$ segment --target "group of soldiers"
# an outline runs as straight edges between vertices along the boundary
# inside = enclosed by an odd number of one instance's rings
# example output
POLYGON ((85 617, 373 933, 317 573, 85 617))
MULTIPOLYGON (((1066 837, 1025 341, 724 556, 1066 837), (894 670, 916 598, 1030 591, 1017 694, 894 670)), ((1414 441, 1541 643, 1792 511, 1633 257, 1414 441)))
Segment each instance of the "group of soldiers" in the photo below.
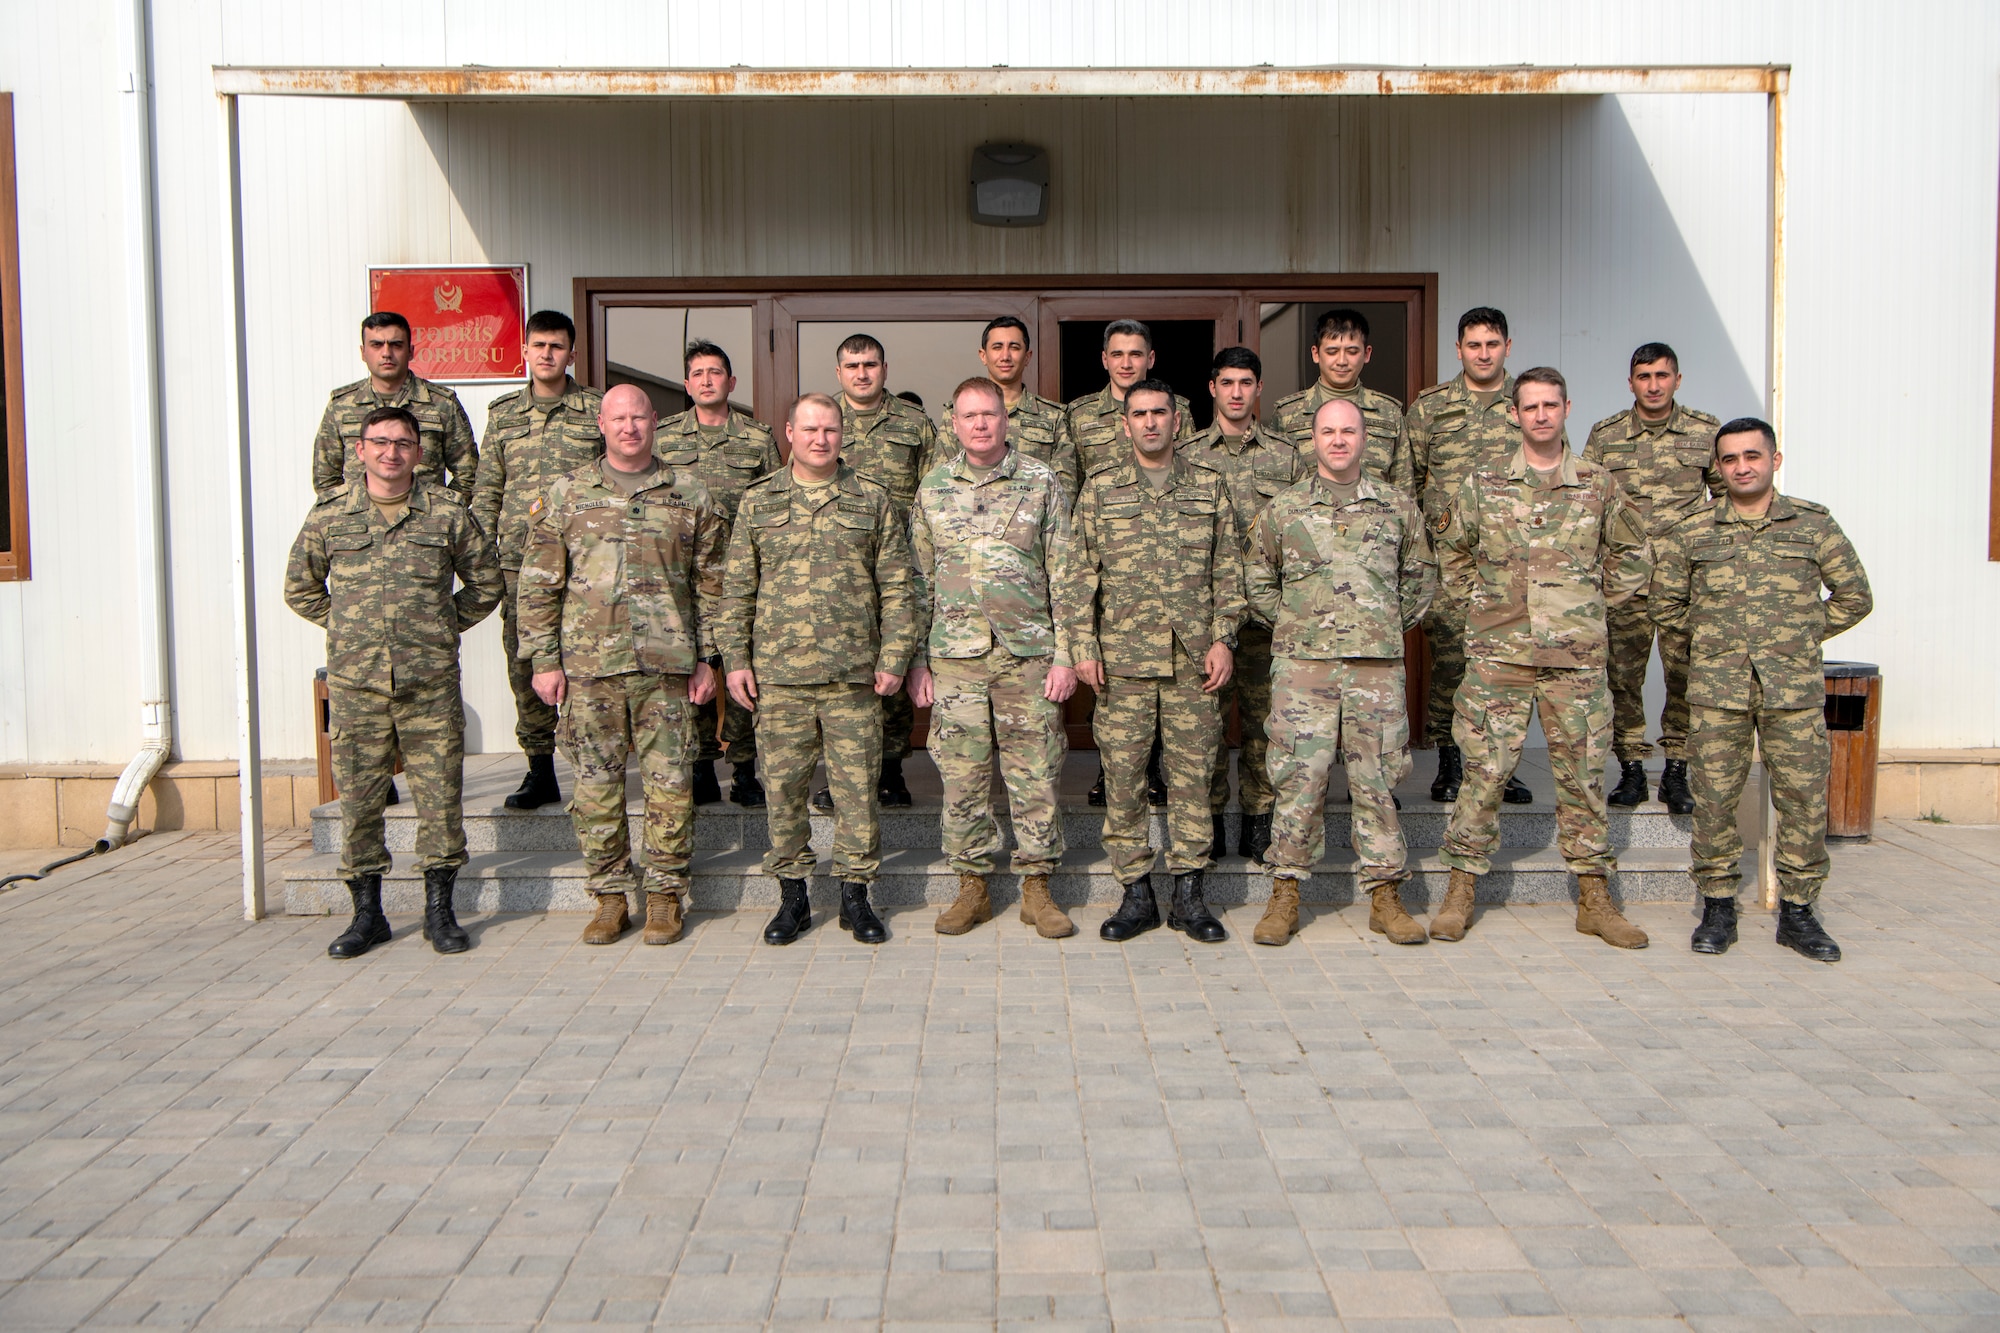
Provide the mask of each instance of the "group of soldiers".
POLYGON ((328 953, 350 958, 391 937, 381 906, 385 807, 400 758, 417 811, 427 937, 441 953, 469 946, 452 904, 464 843, 458 636, 499 605, 527 775, 506 804, 526 810, 561 799, 552 758, 560 744, 575 775, 569 807, 598 906, 582 939, 608 945, 631 928, 632 895, 645 892, 644 942, 670 944, 683 931, 695 807, 721 798, 713 760, 731 761, 735 802, 765 809, 781 902, 764 939, 785 945, 811 927, 809 807, 831 808, 840 925, 863 943, 887 938, 868 895, 880 867, 879 809, 911 801, 902 773, 916 708, 931 708, 929 747, 943 780, 942 847, 959 885, 935 929, 958 935, 989 919, 1003 842, 991 795, 996 765, 1008 792, 1021 920, 1049 939, 1075 932, 1049 885, 1065 849, 1056 787, 1066 749, 1061 707, 1082 681, 1094 692, 1105 849, 1124 894, 1099 933, 1120 942, 1162 925, 1147 805, 1166 805, 1167 925, 1201 942, 1227 937, 1204 898, 1203 873, 1230 843, 1272 875, 1256 942, 1282 946, 1299 928, 1300 886, 1322 855, 1332 766, 1344 765, 1358 881, 1373 929, 1400 945, 1464 938, 1498 837, 1499 804, 1534 799, 1515 773, 1531 717, 1539 713, 1556 787, 1559 850, 1578 881, 1576 929, 1628 949, 1649 942, 1612 901, 1607 809, 1649 799, 1643 685, 1656 642, 1666 678, 1659 799, 1693 820, 1693 876, 1704 907, 1691 947, 1718 954, 1734 943, 1742 848, 1735 811, 1757 747, 1777 808, 1778 942, 1828 962, 1841 955, 1812 910, 1827 873, 1822 641, 1866 617, 1872 601, 1859 558, 1826 509, 1773 489, 1780 456, 1771 426, 1747 416, 1725 423, 1679 404, 1676 354, 1649 342, 1631 356, 1632 407, 1594 425, 1580 456, 1569 449, 1567 383, 1552 367, 1509 374, 1506 316, 1479 306, 1457 324, 1458 375, 1403 406, 1360 382, 1373 349, 1360 311, 1330 310, 1314 329, 1315 384, 1261 412, 1262 363, 1244 346, 1213 357, 1213 424, 1196 433, 1187 401, 1154 376, 1151 332, 1129 319, 1105 327, 1103 390, 1060 406, 1028 390, 1029 331, 1017 317, 993 319, 937 426, 889 388, 883 344, 859 332, 836 349, 837 394, 801 394, 775 436, 733 406, 729 355, 705 341, 686 348, 687 412, 661 423, 642 388, 584 389, 573 379, 574 325, 552 310, 527 321, 528 385, 493 402, 481 454, 455 396, 411 374, 408 321, 379 311, 361 327, 369 378, 334 393, 313 450, 317 501, 291 553, 287 602, 327 630, 330 719, 353 920, 328 953), (1454 807, 1442 851, 1450 885, 1426 926, 1401 902, 1408 861, 1394 790, 1411 768, 1404 643, 1420 625, 1432 656, 1426 739, 1439 751, 1431 797, 1454 807), (626 765, 636 755, 644 794, 644 858, 635 857, 625 811, 626 765), (1225 718, 1233 707, 1241 728, 1233 831, 1225 718), (1607 750, 1622 768, 1607 799, 1607 750))

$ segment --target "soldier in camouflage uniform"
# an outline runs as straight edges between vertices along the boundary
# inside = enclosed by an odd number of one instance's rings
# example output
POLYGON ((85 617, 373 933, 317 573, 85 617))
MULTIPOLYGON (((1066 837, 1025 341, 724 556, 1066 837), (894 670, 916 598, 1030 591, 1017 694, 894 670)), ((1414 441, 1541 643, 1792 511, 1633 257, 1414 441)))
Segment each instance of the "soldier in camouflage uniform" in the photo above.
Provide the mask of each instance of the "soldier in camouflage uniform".
POLYGON ((1692 661, 1687 695, 1692 711, 1689 741, 1695 800, 1691 871, 1702 900, 1703 918, 1690 940, 1695 952, 1721 954, 1737 939, 1736 899, 1743 846, 1736 818, 1754 749, 1760 749, 1777 818, 1775 860, 1781 899, 1776 941, 1818 961, 1839 961, 1841 951, 1812 913, 1829 869, 1825 841, 1830 753, 1825 723, 1822 642, 1862 621, 1873 608, 1868 579, 1851 544, 1825 507, 1774 492, 1773 479, 1781 460, 1771 426, 1751 417, 1719 427, 1715 462, 1728 497, 1681 520, 1662 538, 1650 596, 1659 625, 1690 636, 1692 661))
POLYGON ((939 934, 960 934, 991 917, 987 878, 997 867, 1002 838, 994 817, 991 787, 996 757, 1006 784, 1014 836, 1013 868, 1021 877, 1021 917, 1046 938, 1073 934, 1073 923, 1050 899, 1048 881, 1065 849, 1055 788, 1066 747, 1059 705, 1073 693, 1076 681, 1068 639, 1069 500, 1055 471, 1006 447, 1004 395, 989 379, 966 380, 953 394, 954 430, 963 452, 926 475, 910 517, 920 642, 908 676, 915 705, 933 707, 930 748, 944 780, 943 843, 949 862, 959 874, 958 898, 936 920, 939 934))
POLYGON ((1466 611, 1467 677, 1457 693, 1453 736, 1465 753, 1464 786, 1448 827, 1441 858, 1451 869, 1447 898, 1430 925, 1432 939, 1460 940, 1471 918, 1477 879, 1490 869, 1489 855, 1498 844, 1502 779, 1518 762, 1532 712, 1538 709, 1557 786, 1557 844, 1578 882, 1577 930, 1623 948, 1644 948, 1648 937, 1619 913, 1608 895, 1607 877, 1617 866, 1610 848, 1602 780, 1610 738, 1610 706, 1606 681, 1606 608, 1645 598, 1650 571, 1649 546, 1639 517, 1605 470, 1569 454, 1562 434, 1570 403, 1560 372, 1544 367, 1522 373, 1513 392, 1523 440, 1510 461, 1481 463, 1462 484, 1436 546, 1442 576, 1466 611))
POLYGON ((397 312, 379 311, 366 316, 361 327, 361 352, 370 376, 332 392, 313 443, 312 485, 322 501, 364 475, 356 450, 364 419, 382 405, 404 407, 418 423, 422 453, 414 475, 435 485, 448 485, 463 503, 470 503, 480 456, 466 414, 453 390, 415 376, 409 369, 413 348, 408 320, 397 312))
MULTIPOLYGON (((1464 370, 1450 381, 1427 389, 1413 402, 1403 425, 1409 452, 1411 487, 1434 538, 1449 526, 1452 502, 1464 480, 1483 464, 1503 463, 1517 451, 1521 436, 1511 408, 1515 382, 1506 374, 1505 359, 1511 347, 1505 314, 1491 307, 1477 307, 1460 316, 1456 347, 1464 370)), ((1426 741, 1438 748, 1438 764, 1430 796, 1439 802, 1456 801, 1463 774, 1463 756, 1453 737, 1454 698, 1466 670, 1465 607, 1449 580, 1444 580, 1423 626, 1432 661, 1427 707, 1426 741)), ((1509 803, 1528 804, 1533 794, 1509 772, 1502 798, 1509 803)))
MULTIPOLYGON (((1123 402, 1129 387, 1150 376, 1156 359, 1150 327, 1137 320, 1115 320, 1105 326, 1101 360, 1110 380, 1102 390, 1073 399, 1065 408, 1069 434, 1077 452, 1080 468, 1085 478, 1101 466, 1121 462, 1129 455, 1130 443, 1124 425, 1123 402)), ((1193 437, 1193 419, 1189 402, 1177 393, 1174 399, 1179 441, 1193 437)))
MULTIPOLYGON (((656 435, 655 455, 675 469, 691 469, 701 480, 728 523, 733 526, 743 494, 752 481, 777 471, 781 458, 770 429, 731 407, 730 398, 737 384, 726 349, 709 341, 690 342, 684 353, 684 386, 693 405, 686 411, 662 422, 656 435)), ((693 798, 697 806, 718 801, 721 797, 713 762, 726 756, 733 769, 730 801, 749 809, 765 805, 765 794, 758 780, 753 715, 725 694, 719 741, 713 718, 698 718, 698 750, 693 770, 693 798)))
POLYGON ((656 418, 649 397, 635 385, 620 385, 605 393, 600 420, 607 447, 603 458, 553 482, 532 509, 530 545, 520 573, 518 601, 522 652, 531 658, 534 686, 545 702, 564 709, 559 736, 576 778, 569 809, 598 907, 582 938, 585 944, 612 944, 630 924, 626 894, 637 887, 626 811, 625 780, 628 757, 639 758, 645 807, 646 944, 669 944, 680 936, 689 877, 693 809, 689 768, 696 748, 695 719, 717 687, 714 621, 721 593, 727 522, 696 475, 663 466, 654 455, 656 418))
POLYGON ((354 903, 354 918, 327 951, 335 958, 357 957, 392 936, 381 906, 381 876, 391 865, 382 818, 396 755, 401 750, 418 816, 417 861, 425 876, 425 935, 439 954, 463 951, 470 942, 456 920, 453 898, 457 870, 468 860, 461 813, 464 721, 458 657, 460 635, 492 611, 504 588, 492 541, 451 491, 413 476, 421 450, 418 421, 405 409, 390 407, 373 410, 360 422, 357 449, 364 476, 317 503, 292 546, 285 587, 287 605, 328 632, 328 676, 333 765, 342 800, 341 872, 354 903))
POLYGON ((1106 773, 1107 804, 1103 840, 1124 897, 1101 927, 1102 938, 1119 943, 1160 925, 1161 919, 1150 875, 1157 854, 1147 841, 1146 765, 1156 731, 1161 735, 1169 795, 1169 845, 1165 859, 1174 882, 1167 924, 1194 940, 1219 943, 1227 933, 1206 906, 1202 883, 1214 842, 1207 797, 1221 737, 1220 691, 1232 673, 1236 633, 1245 612, 1241 587, 1241 540, 1224 477, 1177 453, 1172 388, 1161 380, 1143 380, 1128 389, 1124 403, 1132 453, 1125 463, 1093 472, 1075 509, 1068 609, 1078 617, 1068 635, 1078 675, 1098 692, 1093 728, 1106 773))
MULTIPOLYGON (((1062 405, 1040 397, 1026 388, 1025 377, 1033 356, 1025 323, 1016 316, 1006 315, 991 320, 982 332, 978 355, 988 377, 1001 387, 1007 406, 1007 440, 1009 447, 1024 456, 1045 463, 1059 474, 1073 502, 1082 480, 1074 443, 1069 439, 1067 417, 1062 405)), ((948 455, 959 452, 952 430, 952 404, 945 404, 939 441, 921 468, 925 476, 948 455)))
POLYGON ((1366 475, 1367 421, 1358 403, 1337 396, 1322 404, 1314 423, 1315 474, 1274 498, 1253 523, 1244 576, 1252 611, 1272 625, 1273 673, 1269 775, 1277 803, 1271 845, 1265 857, 1273 876, 1270 901, 1252 936, 1258 944, 1284 945, 1298 929, 1299 888, 1324 850, 1325 800, 1332 764, 1345 758, 1359 889, 1371 899, 1370 927, 1400 944, 1422 943, 1425 935, 1399 900, 1408 858, 1393 790, 1410 768, 1403 661, 1404 634, 1421 619, 1436 590, 1436 571, 1418 511, 1408 494, 1366 475))
MULTIPOLYGON (((1245 347, 1229 347, 1215 355, 1210 388, 1216 411, 1211 425, 1180 447, 1181 456, 1222 475, 1247 556, 1252 521, 1271 501, 1313 470, 1311 450, 1301 452, 1284 436, 1265 431, 1254 416, 1261 385, 1261 358, 1245 347)), ((1237 708, 1241 747, 1237 768, 1240 817, 1238 852, 1246 857, 1260 860, 1270 845, 1273 797, 1267 774, 1267 723, 1271 701, 1271 624, 1252 612, 1238 630, 1232 674, 1218 698, 1225 720, 1232 702, 1237 708)), ((1226 854, 1229 747, 1219 742, 1209 790, 1214 857, 1226 854)))
POLYGON ((1314 464, 1313 424, 1320 406, 1336 396, 1357 403, 1366 419, 1368 439, 1363 464, 1365 473, 1376 481, 1413 493, 1411 466, 1400 400, 1362 385, 1361 376, 1373 353, 1369 323, 1361 312, 1347 307, 1329 310, 1318 318, 1310 354, 1319 374, 1313 386, 1279 400, 1271 412, 1272 433, 1291 440, 1301 454, 1308 471, 1314 464))
POLYGON ((791 465, 749 486, 734 527, 717 636, 727 669, 727 686, 741 707, 759 713, 762 767, 769 784, 769 849, 763 870, 779 880, 783 902, 764 933, 767 943, 788 944, 810 926, 809 881, 817 861, 809 842, 808 781, 822 756, 837 797, 832 865, 841 888, 840 924, 860 943, 880 943, 887 935, 866 894, 881 865, 877 786, 880 770, 881 698, 899 690, 917 639, 906 522, 884 488, 839 462, 841 410, 830 397, 809 393, 795 402, 787 428, 791 465))
POLYGON ((470 506, 485 531, 495 536, 506 587, 501 603, 503 651, 517 715, 516 738, 528 761, 528 771, 518 789, 504 800, 509 809, 533 809, 562 800, 554 770, 555 731, 560 716, 533 691, 530 664, 520 656, 516 611, 519 571, 527 545, 530 508, 553 480, 595 460, 603 451, 603 438, 597 423, 602 394, 577 384, 569 372, 574 359, 574 324, 563 313, 545 309, 529 317, 523 354, 530 373, 530 383, 492 401, 484 434, 485 449, 470 506))
MULTIPOLYGON (((1675 395, 1681 379, 1676 352, 1664 343, 1646 343, 1633 352, 1628 383, 1634 394, 1634 406, 1595 423, 1587 438, 1583 458, 1606 469, 1624 490, 1654 542, 1723 489, 1712 459, 1716 418, 1678 404, 1675 395)), ((1658 796, 1674 814, 1690 814, 1695 806, 1688 784, 1686 742, 1689 715, 1686 696, 1689 662, 1686 634, 1657 628, 1646 607, 1627 604, 1608 613, 1609 685, 1613 706, 1613 750, 1621 766, 1621 780, 1606 802, 1612 806, 1635 807, 1647 799, 1644 685, 1657 631, 1666 689, 1659 742, 1665 758, 1658 796)))

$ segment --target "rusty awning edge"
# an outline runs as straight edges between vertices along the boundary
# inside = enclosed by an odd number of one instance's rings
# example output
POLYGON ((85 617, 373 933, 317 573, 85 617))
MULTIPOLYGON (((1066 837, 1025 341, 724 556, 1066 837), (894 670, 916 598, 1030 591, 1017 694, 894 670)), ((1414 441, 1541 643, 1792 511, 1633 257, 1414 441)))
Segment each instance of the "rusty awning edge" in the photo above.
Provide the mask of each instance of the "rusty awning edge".
POLYGON ((542 69, 469 66, 449 68, 215 66, 215 90, 219 95, 346 97, 420 100, 537 97, 577 98, 724 97, 742 98, 1047 96, 1052 97, 1212 96, 1585 95, 1668 93, 1777 93, 1787 87, 1790 66, 1464 67, 1373 68, 1335 67, 866 69, 542 69))

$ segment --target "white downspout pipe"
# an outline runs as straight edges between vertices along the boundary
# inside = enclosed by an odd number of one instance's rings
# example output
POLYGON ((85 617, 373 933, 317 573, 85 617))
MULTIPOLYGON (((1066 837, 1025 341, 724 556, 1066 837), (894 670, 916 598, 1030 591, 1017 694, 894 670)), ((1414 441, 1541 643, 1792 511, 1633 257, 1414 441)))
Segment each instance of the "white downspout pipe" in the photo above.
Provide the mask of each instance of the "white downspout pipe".
POLYGON ((167 640, 167 572, 164 547, 157 278, 157 244, 149 0, 133 0, 119 28, 121 64, 127 81, 121 120, 126 202, 124 231, 127 284, 127 359, 130 390, 129 434, 133 472, 133 538, 138 601, 136 621, 142 741, 115 786, 97 850, 111 850, 128 841, 143 793, 171 753, 173 738, 167 640))

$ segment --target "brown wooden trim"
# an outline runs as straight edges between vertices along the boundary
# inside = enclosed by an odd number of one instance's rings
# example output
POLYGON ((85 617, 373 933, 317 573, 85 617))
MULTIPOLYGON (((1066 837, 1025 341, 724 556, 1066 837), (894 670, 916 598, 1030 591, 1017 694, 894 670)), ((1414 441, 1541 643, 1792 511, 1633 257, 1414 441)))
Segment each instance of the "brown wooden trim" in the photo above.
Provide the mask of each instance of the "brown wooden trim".
POLYGON ((681 277, 586 277, 575 279, 579 292, 740 292, 748 286, 780 296, 796 293, 853 291, 894 292, 933 290, 979 292, 998 290, 1047 291, 1142 288, 1167 293, 1204 292, 1219 288, 1296 289, 1317 294, 1333 289, 1352 289, 1356 294, 1390 288, 1423 288, 1435 293, 1437 275, 1415 272, 1319 275, 1261 273, 892 275, 681 277))
POLYGON ((4 438, 10 534, 6 549, 0 549, 0 581, 18 581, 30 578, 30 556, 27 457, 21 317, 13 94, 0 92, 0 342, 4 342, 4 356, 0 356, 0 383, 4 383, 5 403, 4 438))

